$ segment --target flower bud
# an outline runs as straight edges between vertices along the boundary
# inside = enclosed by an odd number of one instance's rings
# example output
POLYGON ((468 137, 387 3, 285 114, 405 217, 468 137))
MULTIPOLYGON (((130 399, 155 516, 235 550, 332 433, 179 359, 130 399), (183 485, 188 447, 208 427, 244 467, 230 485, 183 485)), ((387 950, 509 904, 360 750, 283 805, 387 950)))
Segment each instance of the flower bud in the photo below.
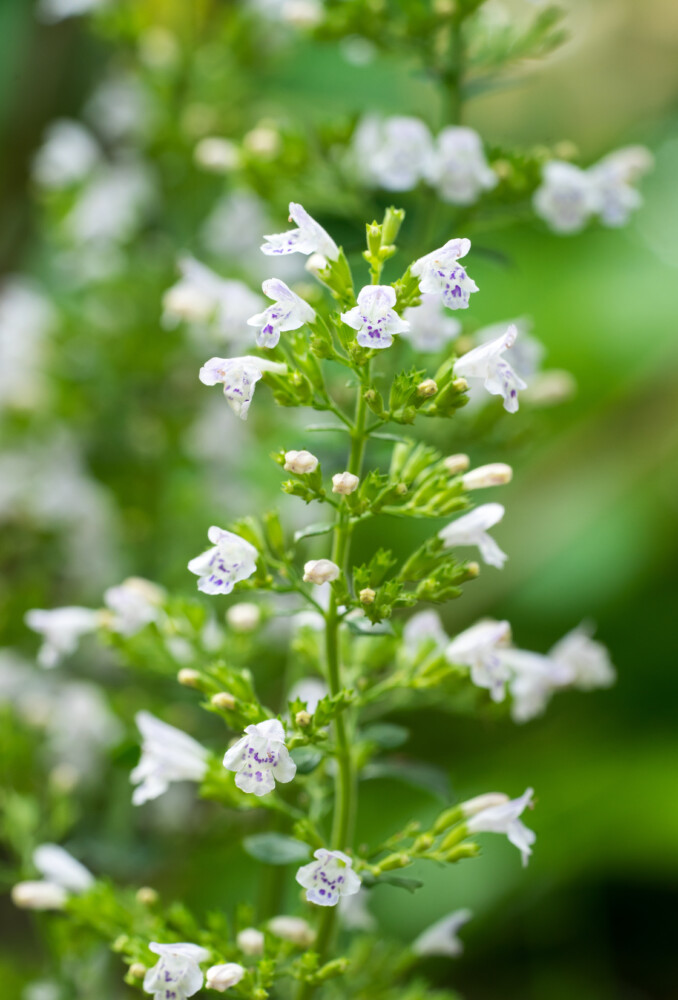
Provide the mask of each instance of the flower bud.
POLYGON ((143 963, 139 962, 135 962, 130 965, 128 972, 131 977, 135 979, 143 979, 147 971, 147 967, 143 963))
POLYGON ((506 484, 510 482, 513 474, 512 469, 509 465, 502 463, 492 463, 472 470, 464 475, 462 479, 462 484, 465 490, 481 489, 506 484))
POLYGON ((444 464, 446 469, 451 476, 453 476, 465 471, 469 468, 470 460, 468 456, 464 454, 454 454, 444 459, 444 464))
POLYGON ((155 905, 159 899, 159 895, 157 891, 151 887, 146 886, 139 889, 136 894, 136 900, 141 904, 147 906, 155 905))
POLYGON ((328 264, 326 257, 319 253, 314 253, 309 256, 305 265, 305 270, 311 274, 316 275, 321 271, 323 271, 327 268, 328 264))
POLYGON ((332 492, 337 494, 346 495, 353 493, 358 488, 359 482, 359 477, 347 471, 336 474, 332 477, 332 492))
POLYGON ((312 454, 304 449, 300 451, 289 451, 285 453, 285 462, 283 468, 286 471, 302 475, 314 472, 318 468, 319 460, 312 454))
POLYGON ((210 697, 211 704, 218 708, 229 710, 233 710, 236 704, 236 700, 233 695, 227 692, 219 692, 210 697))
POLYGON ((261 611, 258 605, 250 602, 241 602, 230 607, 226 613, 226 620, 229 626, 236 632, 251 632, 259 625, 261 618, 261 611))
POLYGON ((469 818, 486 809, 505 804, 510 801, 509 796, 503 793, 486 793, 463 802, 460 807, 464 817, 469 818))
POLYGON ((373 604, 376 596, 376 592, 373 589, 368 587, 363 589, 359 593, 359 599, 362 604, 368 605, 373 604))
POLYGON ((206 170, 216 173, 227 173, 237 168, 239 164, 239 150, 235 143, 227 139, 216 137, 205 137, 199 141, 194 151, 194 157, 196 164, 206 170))
POLYGON ((407 484, 403 483, 399 483, 396 487, 395 491, 397 495, 402 496, 406 495, 408 492, 407 484))
POLYGON ((473 561, 467 564, 466 573, 469 578, 477 578, 480 572, 480 567, 478 562, 473 561))
POLYGON ((303 918, 283 915, 272 918, 267 925, 270 933, 277 937, 301 947, 309 947, 315 940, 317 934, 303 918))
POLYGON ((438 391, 438 386, 434 379, 426 379, 417 386, 417 396, 424 398, 428 398, 434 396, 438 391))
POLYGON ((306 728, 310 724, 312 717, 307 711, 303 710, 297 712, 295 716, 295 721, 298 726, 302 728, 306 728))
POLYGON ((275 157, 280 150, 281 144, 280 134, 274 129, 270 127, 261 125, 256 127, 244 136, 243 143, 244 148, 249 152, 267 159, 275 157))
POLYGON ((219 992, 223 992, 240 982, 247 970, 244 967, 236 963, 226 963, 213 966, 208 969, 206 975, 206 986, 219 992))
POLYGON ((548 406, 557 405, 568 400, 576 393, 577 385, 574 376, 566 370, 554 369, 539 374, 530 384, 525 394, 525 398, 534 406, 548 406))
POLYGON ((193 688, 197 688, 200 686, 201 676, 199 672, 190 668, 182 668, 178 673, 177 678, 178 682, 184 686, 193 688))
POLYGON ((197 323, 205 322, 209 320, 214 310, 214 301, 201 290, 188 284, 179 283, 165 291, 162 302, 164 311, 182 321, 197 323))
POLYGON ((334 581, 340 576, 340 568, 333 561, 326 559, 320 559, 318 560, 312 560, 304 564, 304 571, 303 580, 318 585, 334 581))
POLYGON ((46 910, 58 910, 63 908, 68 898, 68 894, 62 886, 46 881, 26 881, 15 884, 11 891, 11 899, 17 907, 25 909, 46 910))
POLYGON ((265 938, 262 932, 254 928, 245 928, 237 934, 236 941, 238 947, 245 955, 252 956, 258 956, 263 954, 265 938))
POLYGON ((459 376, 450 383, 453 389, 457 392, 462 393, 468 391, 469 385, 465 378, 459 376))

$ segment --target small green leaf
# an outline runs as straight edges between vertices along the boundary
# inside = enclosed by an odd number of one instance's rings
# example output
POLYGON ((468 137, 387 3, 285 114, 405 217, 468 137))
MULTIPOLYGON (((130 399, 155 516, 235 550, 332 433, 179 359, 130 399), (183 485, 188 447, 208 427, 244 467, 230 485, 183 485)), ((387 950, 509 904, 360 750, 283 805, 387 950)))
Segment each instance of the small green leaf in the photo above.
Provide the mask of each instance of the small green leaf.
POLYGON ((302 746, 294 749, 289 753, 297 768, 297 774, 301 775, 311 773, 320 763, 323 757, 321 752, 309 746, 302 746))
POLYGON ((424 885, 422 881, 415 879, 406 877, 390 875, 381 875, 375 879, 375 884, 386 883, 406 890, 413 893, 424 885))
POLYGON ((394 749, 404 744, 409 738, 410 733, 408 729, 394 723, 383 722, 369 725, 362 730, 362 738, 384 749, 394 749))
POLYGON ((294 838, 278 833, 272 832, 252 835, 243 839, 243 847, 250 856, 261 862, 272 865, 284 865, 304 861, 309 857, 310 849, 308 845, 294 838))
POLYGON ((330 532, 334 526, 332 523, 316 523, 308 526, 295 532, 294 537, 294 542, 296 543, 305 538, 321 535, 330 532))

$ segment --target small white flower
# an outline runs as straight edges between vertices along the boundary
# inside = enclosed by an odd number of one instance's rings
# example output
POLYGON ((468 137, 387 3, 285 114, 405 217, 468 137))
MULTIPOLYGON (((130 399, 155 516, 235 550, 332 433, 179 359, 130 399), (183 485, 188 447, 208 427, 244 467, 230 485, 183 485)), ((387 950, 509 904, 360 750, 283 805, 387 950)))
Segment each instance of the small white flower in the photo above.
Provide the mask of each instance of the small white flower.
POLYGON ((290 756, 284 742, 285 732, 282 723, 274 718, 255 725, 246 726, 244 737, 227 750, 222 763, 226 769, 236 772, 235 785, 245 792, 260 796, 274 790, 276 780, 282 783, 289 783, 296 775, 296 765, 290 756))
POLYGON ((411 273, 419 279, 419 288, 422 293, 436 293, 442 296, 443 303, 451 309, 468 308, 470 294, 479 290, 476 283, 468 276, 463 266, 458 263, 459 259, 467 255, 471 247, 470 239, 451 239, 442 247, 415 261, 411 268, 411 273))
POLYGON ((28 627, 43 636, 43 644, 38 654, 38 662, 42 667, 49 668, 56 667, 63 657, 70 655, 76 651, 79 639, 83 636, 96 631, 101 623, 100 613, 83 607, 70 606, 49 610, 32 609, 25 614, 25 621, 28 627))
POLYGON ((213 525, 208 531, 208 539, 214 546, 192 560, 188 564, 189 571, 199 576, 198 590, 211 595, 231 593, 236 583, 246 580, 256 571, 257 551, 254 546, 239 536, 213 525))
POLYGON ((347 471, 332 475, 332 492, 341 495, 348 495, 353 493, 358 487, 360 482, 359 477, 347 471))
POLYGON ((169 288, 164 294, 162 324, 167 329, 173 329, 181 322, 186 322, 200 331, 204 330, 219 338, 234 340, 254 310, 261 309, 262 298, 241 281, 223 278, 205 265, 188 255, 182 255, 178 260, 178 266, 181 276, 180 280, 169 288))
POLYGON ((263 253, 269 255, 284 255, 297 252, 307 255, 317 252, 334 261, 339 257, 339 248, 322 226, 313 219, 300 204, 291 202, 289 206, 290 220, 297 224, 298 228, 281 234, 268 235, 264 237, 267 241, 261 248, 263 253))
POLYGON ((47 881, 59 886, 70 893, 79 894, 88 891, 94 884, 95 880, 90 871, 61 846, 54 844, 42 844, 33 851, 33 863, 47 881))
POLYGON ((420 119, 404 116, 396 116, 384 119, 368 116, 362 120, 354 134, 352 142, 352 155, 358 172, 368 184, 392 191, 408 191, 415 187, 426 174, 432 152, 432 138, 428 127, 420 119))
POLYGON ((509 647, 500 651, 499 655, 503 665, 511 674, 510 689, 512 697, 511 715, 514 721, 520 723, 525 722, 543 713, 554 691, 563 688, 570 683, 572 676, 570 668, 560 664, 550 657, 530 651, 509 647))
POLYGON ((295 683, 289 691, 287 697, 287 702, 292 702, 298 699, 306 704, 307 710, 310 714, 314 713, 320 701, 330 693, 326 683, 321 679, 313 677, 305 677, 295 683))
POLYGON ((199 378, 202 383, 210 386, 222 383, 228 404, 241 419, 246 420, 257 382, 261 379, 264 372, 283 374, 287 371, 286 365, 251 356, 228 359, 213 357, 200 369, 199 378))
POLYGON ((510 349, 515 342, 518 332, 515 325, 510 325, 505 333, 495 340, 474 348, 455 361, 454 366, 454 374, 469 380, 482 379, 485 388, 491 395, 501 395, 504 400, 504 408, 512 414, 518 410, 518 390, 525 389, 527 385, 514 370, 504 356, 504 352, 510 349))
POLYGON ((37 10, 39 18, 48 23, 54 23, 70 17, 82 15, 109 4, 110 0, 40 0, 37 10))
POLYGON ((210 956, 206 949, 191 943, 183 943, 161 944, 153 942, 148 945, 150 950, 160 956, 157 964, 147 971, 143 983, 144 991, 154 996, 155 1000, 186 1000, 202 988, 204 976, 198 964, 208 960, 210 956))
POLYGON ((361 888, 358 893, 351 895, 345 895, 340 898, 338 906, 339 918, 342 926, 346 929, 354 931, 361 931, 369 933, 375 931, 377 927, 377 921, 367 906, 368 892, 361 888))
POLYGON ((462 484, 464 489, 468 491, 487 488, 506 484, 511 482, 513 474, 512 468, 508 465, 504 463, 494 463, 479 467, 466 473, 462 478, 462 484))
POLYGON ((236 943, 239 949, 247 956, 258 956, 263 954, 265 942, 264 934, 260 931, 254 928, 245 928, 238 933, 236 937, 236 943))
POLYGON ((481 621, 458 635, 450 642, 445 651, 445 656, 450 663, 469 666, 472 681, 475 685, 489 690, 494 701, 499 702, 504 699, 506 683, 510 677, 510 672, 498 655, 497 647, 508 642, 510 635, 510 624, 506 621, 481 621))
POLYGON ((259 624, 261 620, 261 610, 258 605, 250 602, 241 602, 230 607, 226 613, 226 620, 228 624, 234 631, 245 633, 253 631, 259 624))
POLYGON ((496 186, 498 179, 487 163, 481 139, 477 132, 467 127, 451 126, 444 129, 439 133, 428 174, 428 179, 437 189, 442 200, 455 205, 469 205, 475 203, 484 190, 490 190, 496 186))
POLYGON ((409 325, 409 330, 402 333, 412 344, 415 350, 425 353, 434 353, 443 349, 447 343, 455 339, 461 333, 462 325, 458 320, 443 311, 439 294, 428 293, 423 295, 419 306, 409 307, 404 310, 403 318, 409 325))
POLYGON ((326 559, 307 561, 304 566, 304 570, 303 581, 319 585, 336 580, 340 574, 340 569, 333 561, 326 559))
POLYGON ((130 577, 121 584, 107 589, 104 594, 104 603, 114 613, 110 626, 111 630, 127 637, 134 635, 150 623, 159 621, 162 615, 162 607, 166 594, 162 588, 147 580, 137 577, 130 577))
POLYGON ((200 140, 194 149, 194 159, 197 165, 208 171, 220 174, 228 173, 236 169, 240 164, 240 153, 237 145, 230 140, 221 137, 209 136, 200 140))
POLYGON ((318 468, 319 460, 311 453, 305 450, 292 450, 285 453, 284 470, 290 472, 300 475, 308 474, 313 472, 318 468))
POLYGON ((100 160, 100 152, 97 142, 89 131, 80 122, 70 119, 58 119, 48 126, 43 143, 34 158, 32 167, 34 180, 43 187, 55 190, 71 186, 84 179, 94 168, 100 160))
POLYGON ((134 717, 142 737, 141 759, 130 775, 130 781, 138 786, 134 789, 132 800, 134 805, 140 805, 163 794, 173 782, 184 781, 201 782, 207 769, 208 752, 205 748, 186 733, 158 719, 148 712, 141 711, 134 717))
POLYGON ((316 932, 303 918, 292 916, 280 915, 271 919, 268 924, 268 930, 275 936, 303 948, 310 947, 316 939, 316 932))
POLYGON ((134 235, 153 204, 156 196, 155 178, 148 166, 140 161, 130 159, 99 166, 80 193, 78 199, 65 220, 65 227, 70 237, 78 244, 88 244, 87 249, 92 250, 92 244, 102 245, 124 243, 134 235))
POLYGON ((206 987, 220 992, 224 992, 241 981, 247 970, 241 965, 237 963, 226 963, 213 966, 208 969, 206 975, 206 987))
POLYGON ((57 325, 57 315, 51 303, 33 283, 22 276, 10 275, 3 278, 0 284, 0 408, 30 409, 39 406, 50 392, 45 377, 47 340, 57 325))
POLYGON ((280 19, 286 23, 300 29, 312 28, 322 22, 324 15, 324 9, 320 0, 284 0, 280 9, 280 19))
POLYGON ((312 307, 288 287, 285 282, 276 278, 264 280, 262 290, 267 297, 274 300, 274 304, 262 312, 252 316, 247 321, 248 325, 260 329, 255 340, 259 347, 273 348, 278 344, 281 332, 295 330, 314 320, 316 314, 312 307))
POLYGON ((438 649, 442 649, 449 641, 438 613, 433 610, 426 610, 416 613, 407 620, 403 632, 403 641, 405 649, 415 654, 424 643, 433 642, 438 649))
POLYGON ((521 797, 503 804, 492 806, 479 812, 468 820, 466 826, 471 835, 484 832, 506 834, 510 842, 520 850, 523 866, 527 865, 536 837, 533 831, 526 827, 519 818, 527 806, 532 808, 533 789, 529 788, 521 797))
POLYGON ((393 342, 393 335, 401 334, 409 329, 409 324, 398 316, 393 308, 396 302, 396 293, 392 286, 371 285, 363 287, 358 295, 357 305, 346 313, 341 314, 342 322, 357 331, 357 343, 366 348, 382 349, 390 347, 393 342))
POLYGON ((24 909, 47 910, 58 910, 63 909, 68 899, 68 893, 62 886, 46 881, 29 881, 16 883, 11 890, 12 901, 18 907, 24 909))
POLYGON ((458 957, 463 951, 463 944, 457 935, 462 926, 472 919, 472 912, 466 908, 454 912, 438 921, 425 930, 412 944, 412 949, 418 956, 437 956, 458 957))
POLYGON ((531 333, 532 324, 529 318, 522 317, 491 324, 480 329, 474 334, 475 343, 479 345, 487 344, 496 340, 503 335, 509 326, 516 326, 517 336, 511 349, 511 365, 517 373, 525 379, 536 374, 540 369, 546 352, 543 344, 535 337, 531 333))
POLYGON ((487 532, 492 527, 501 521, 504 515, 504 507, 496 503, 489 503, 481 506, 452 522, 439 532, 439 536, 443 539, 446 548, 452 548, 458 546, 478 546, 482 559, 489 565, 502 568, 507 556, 487 532))
POLYGON ((645 147, 636 146, 623 148, 610 154, 588 170, 588 175, 592 182, 598 201, 597 212, 603 224, 610 227, 618 227, 627 223, 631 213, 642 205, 642 195, 631 185, 653 166, 653 157, 645 147))
POLYGON ((299 868, 296 874, 296 881, 306 889, 306 899, 318 905, 327 906, 336 906, 341 896, 352 895, 361 889, 361 880, 352 868, 352 859, 342 852, 320 848, 314 852, 315 861, 299 868))
POLYGON ((549 654, 550 658, 571 672, 571 682, 574 687, 585 690, 611 686, 615 682, 616 674, 606 647, 592 638, 591 629, 585 625, 581 625, 565 635, 551 650, 549 654))
POLYGON ((545 164, 542 175, 542 183, 533 196, 533 204, 536 214, 545 221, 554 232, 561 234, 569 234, 581 231, 599 206, 599 197, 592 177, 585 171, 570 163, 554 160, 545 164))
POLYGON ((465 818, 473 816, 480 812, 492 807, 506 804, 510 801, 509 796, 504 793, 485 793, 464 802, 460 805, 461 812, 465 818))

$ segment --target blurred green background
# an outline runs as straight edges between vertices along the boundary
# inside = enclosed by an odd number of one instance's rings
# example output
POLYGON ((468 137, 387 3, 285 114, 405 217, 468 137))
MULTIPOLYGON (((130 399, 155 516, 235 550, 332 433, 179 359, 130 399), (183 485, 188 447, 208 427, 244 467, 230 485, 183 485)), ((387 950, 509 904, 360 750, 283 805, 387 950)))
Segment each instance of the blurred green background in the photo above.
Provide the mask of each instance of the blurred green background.
MULTIPOLYGON (((490 141, 518 145, 573 140, 586 163, 627 142, 648 144, 657 164, 644 186, 645 205, 627 228, 558 239, 530 222, 483 235, 478 241, 502 257, 478 256, 472 272, 482 291, 471 304, 478 323, 529 314, 550 366, 573 372, 579 388, 573 401, 529 420, 496 448, 471 442, 473 459, 505 459, 515 466, 515 479, 502 495, 508 514, 495 536, 511 557, 502 574, 489 569, 444 616, 451 631, 486 613, 509 619, 519 646, 544 651, 579 620, 594 620, 619 672, 611 691, 559 695, 544 717, 525 725, 454 718, 442 712, 410 719, 412 755, 446 760, 455 793, 463 797, 491 787, 519 795, 528 782, 537 789, 538 807, 530 820, 539 837, 530 867, 523 872, 510 844, 485 843, 482 861, 435 874, 414 898, 375 894, 374 909, 386 931, 406 941, 435 918, 463 905, 477 916, 465 930, 466 954, 454 963, 433 961, 430 974, 471 1000, 663 1000, 676 997, 675 916, 678 900, 677 564, 678 463, 678 7, 673 0, 571 0, 571 41, 552 58, 471 105, 466 119, 490 141)), ((195 348, 159 329, 159 298, 167 272, 145 253, 137 277, 103 303, 113 321, 91 329, 97 352, 88 344, 86 327, 66 344, 57 412, 83 447, 86 465, 116 510, 118 571, 142 574, 190 592, 184 562, 200 548, 206 525, 240 514, 274 495, 278 478, 267 451, 300 445, 263 398, 244 439, 238 482, 229 481, 229 464, 181 448, 199 400, 195 348), (124 299, 143 301, 132 325, 125 326, 124 299), (103 356, 111 365, 95 388, 86 385, 103 356), (248 444, 258 434, 266 443, 251 457, 248 444)), ((48 253, 29 179, 29 161, 50 118, 78 113, 112 49, 78 20, 51 27, 38 24, 26 0, 6 0, 0 5, 1 271, 42 273, 48 253)), ((228 905, 251 883, 252 871, 215 817, 196 847, 190 831, 152 829, 126 805, 126 773, 136 756, 131 742, 114 764, 115 812, 101 789, 94 791, 78 834, 90 857, 129 880, 145 876, 200 907, 228 905), (93 842, 104 833, 118 842, 116 854, 103 858, 93 842)), ((389 59, 351 66, 333 49, 308 43, 250 78, 259 118, 285 107, 291 115, 349 114, 375 106, 391 112, 421 113, 429 99, 428 85, 389 59)), ((99 601, 101 587, 64 573, 50 537, 13 521, 2 526, 1 645, 35 649, 20 620, 27 606, 99 601)), ((49 968, 32 920, 14 910, 5 897, 1 911, 0 976, 12 1000, 31 977, 49 968)), ((374 780, 362 786, 361 833, 370 838, 417 813, 435 813, 436 802, 399 784, 374 780)), ((165 256, 190 244, 214 190, 188 173, 181 181, 185 201, 155 241, 165 256)), ((26 431, 16 421, 1 432, 7 448, 26 431)), ((215 98, 229 105, 227 59, 215 98)), ((76 315, 82 303, 75 294, 66 304, 76 315)), ((194 735, 204 722, 189 714, 194 735)), ((40 441, 45 427, 27 428, 40 441)), ((134 687, 122 696, 134 706, 134 687)))

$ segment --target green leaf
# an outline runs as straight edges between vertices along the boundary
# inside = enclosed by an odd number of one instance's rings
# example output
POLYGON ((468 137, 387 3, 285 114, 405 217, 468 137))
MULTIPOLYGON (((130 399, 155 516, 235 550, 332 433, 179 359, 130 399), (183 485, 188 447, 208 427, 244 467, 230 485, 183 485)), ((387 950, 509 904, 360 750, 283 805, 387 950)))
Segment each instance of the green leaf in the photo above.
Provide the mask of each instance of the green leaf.
POLYGON ((294 537, 294 542, 296 543, 305 538, 321 535, 332 531, 334 526, 332 523, 316 523, 308 526, 295 532, 294 537))
POLYGON ((393 723, 383 722, 369 725, 361 731, 362 738, 384 749, 394 749, 404 744, 409 739, 410 733, 407 728, 393 723))
POLYGON ((294 838, 278 833, 272 832, 252 835, 243 839, 243 847, 250 856, 263 863, 273 865, 283 865, 297 863, 308 859, 311 850, 308 845, 294 838))
POLYGON ((297 774, 307 774, 312 772, 320 763, 323 757, 321 752, 309 746, 301 746, 290 751, 290 755, 297 767, 297 774))
POLYGON ((375 880, 375 884, 386 883, 406 890, 411 893, 415 892, 425 884, 422 881, 408 877, 389 875, 380 875, 375 880))
POLYGON ((442 769, 428 763, 395 757, 384 760, 373 761, 365 767, 361 775, 362 780, 368 780, 382 778, 390 779, 402 782, 418 790, 425 791, 442 801, 449 801, 452 794, 447 773, 442 769))

